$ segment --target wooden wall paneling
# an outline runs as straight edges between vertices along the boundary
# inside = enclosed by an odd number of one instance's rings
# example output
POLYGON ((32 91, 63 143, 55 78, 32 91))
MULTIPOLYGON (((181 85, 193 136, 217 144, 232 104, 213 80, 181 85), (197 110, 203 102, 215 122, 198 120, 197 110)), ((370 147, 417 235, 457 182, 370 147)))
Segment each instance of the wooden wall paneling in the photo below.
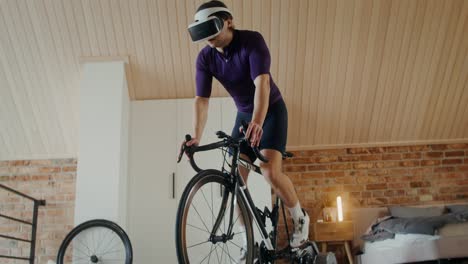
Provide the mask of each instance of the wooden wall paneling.
POLYGON ((345 138, 345 142, 356 143, 354 136, 356 130, 357 130, 356 126, 357 116, 358 115, 357 110, 359 106, 359 96, 362 90, 362 83, 363 73, 366 57, 367 57, 368 41, 367 41, 370 28, 370 21, 373 10, 373 1, 361 0, 362 4, 362 14, 359 18, 359 23, 358 41, 356 59, 353 63, 354 64, 353 71, 352 80, 351 80, 353 91, 351 95, 350 102, 351 108, 347 109, 346 122, 347 123, 346 130, 347 133, 345 138))
POLYGON ((395 46, 399 39, 397 36, 397 28, 398 22, 404 20, 400 15, 401 9, 400 10, 401 1, 393 1, 391 4, 390 16, 388 24, 385 47, 383 51, 381 68, 379 74, 378 82, 376 86, 376 92, 375 99, 372 105, 373 112, 371 116, 368 140, 371 141, 382 141, 382 139, 378 139, 379 126, 382 122, 382 112, 384 108, 387 111, 389 101, 388 96, 393 87, 386 86, 389 76, 393 71, 392 66, 395 67, 394 62, 397 57, 393 55, 396 53, 395 46))
POLYGON ((369 133, 372 115, 374 114, 373 104, 376 99, 376 94, 378 81, 381 76, 381 72, 383 52, 387 45, 387 35, 390 15, 392 0, 387 1, 383 1, 378 5, 375 6, 375 13, 378 17, 377 21, 374 23, 375 27, 371 27, 369 41, 372 41, 371 49, 369 50, 370 56, 368 56, 369 60, 367 66, 369 66, 368 70, 364 70, 364 78, 365 82, 363 87, 365 88, 366 92, 361 95, 364 103, 358 105, 362 110, 358 116, 359 137, 357 138, 357 142, 369 142, 369 133))
POLYGON ((327 6, 327 1, 323 0, 318 0, 317 3, 316 19, 315 28, 316 36, 314 40, 313 59, 312 68, 312 72, 310 73, 312 76, 310 84, 310 89, 312 89, 311 98, 309 108, 309 117, 307 122, 308 128, 307 145, 312 145, 316 142, 316 137, 318 122, 317 122, 319 114, 319 101, 321 100, 320 95, 320 79, 322 67, 323 53, 322 49, 324 45, 325 27, 325 22, 327 6))
POLYGON ((349 131, 349 122, 347 118, 349 112, 348 109, 356 107, 350 103, 352 103, 351 99, 352 95, 357 93, 353 89, 353 82, 355 66, 356 61, 358 60, 357 55, 359 47, 358 45, 359 39, 358 39, 360 27, 362 19, 363 6, 364 2, 362 1, 356 1, 354 4, 352 18, 352 26, 350 30, 349 48, 348 50, 345 74, 345 81, 341 90, 343 98, 340 105, 341 108, 340 115, 338 122, 339 124, 338 129, 338 136, 336 142, 340 144, 343 144, 349 131))
POLYGON ((177 36, 179 41, 180 49, 180 65, 181 71, 179 74, 183 81, 182 97, 187 98, 193 97, 193 93, 192 64, 190 58, 190 45, 192 44, 187 30, 188 26, 192 21, 189 22, 186 12, 185 1, 181 0, 175 1, 176 6, 174 6, 177 26, 177 36))
POLYGON ((321 66, 319 86, 318 110, 317 114, 318 114, 316 129, 315 140, 319 142, 325 142, 326 128, 326 120, 330 118, 329 112, 327 110, 327 99, 329 95, 329 76, 332 52, 333 52, 332 48, 334 29, 334 23, 336 15, 337 1, 333 0, 331 1, 327 1, 326 15, 324 28, 325 32, 324 37, 324 43, 321 51, 323 54, 321 66))
POLYGON ((165 6, 165 11, 167 15, 165 16, 167 21, 168 35, 170 46, 168 46, 168 51, 172 56, 173 78, 175 79, 176 97, 181 97, 185 94, 186 86, 184 82, 184 77, 181 75, 184 74, 181 55, 180 48, 181 50, 181 41, 178 35, 179 28, 178 27, 178 19, 176 11, 175 1, 167 1, 167 3, 165 6), (180 52, 170 52, 174 49, 178 50, 180 52))
POLYGON ((308 120, 310 116, 310 107, 313 103, 314 97, 312 92, 313 88, 312 80, 311 76, 313 71, 313 52, 315 48, 316 39, 314 38, 316 29, 317 5, 318 1, 316 0, 308 1, 307 18, 305 35, 306 47, 304 55, 304 62, 303 77, 302 82, 299 86, 303 87, 301 95, 301 101, 299 102, 301 105, 300 119, 299 127, 298 136, 303 139, 309 144, 310 131, 309 122, 308 120))
POLYGON ((459 64, 457 64, 458 50, 460 46, 461 42, 461 37, 460 33, 463 32, 463 28, 465 17, 463 17, 463 9, 461 9, 460 15, 458 18, 455 32, 455 36, 454 40, 452 44, 449 48, 448 60, 447 65, 444 72, 444 76, 442 80, 441 87, 442 94, 438 98, 435 110, 434 119, 436 125, 431 128, 433 137, 443 137, 443 131, 440 126, 444 119, 450 117, 444 116, 446 109, 452 106, 452 95, 454 87, 450 86, 450 78, 456 78, 459 70, 459 64), (443 105, 448 103, 450 105, 446 108, 443 105))
POLYGON ((302 61, 297 54, 304 54, 304 40, 298 37, 299 35, 303 35, 304 29, 304 24, 303 22, 305 14, 301 10, 303 2, 299 1, 293 1, 289 2, 288 29, 286 35, 288 42, 288 49, 285 53, 287 54, 286 59, 286 66, 285 87, 283 87, 283 95, 287 101, 289 123, 288 126, 288 133, 291 133, 291 136, 288 136, 289 140, 289 144, 296 145, 298 144, 297 137, 298 132, 297 119, 300 109, 300 105, 296 97, 296 78, 304 78, 297 75, 300 74, 302 61))
POLYGON ((416 57, 413 74, 412 74, 409 88, 411 92, 411 96, 409 96, 406 107, 408 115, 406 115, 403 130, 406 133, 405 136, 408 140, 417 140, 415 133, 416 129, 416 120, 420 118, 418 111, 422 104, 425 87, 423 82, 424 80, 423 76, 426 76, 430 68, 430 62, 433 53, 437 27, 441 23, 437 20, 440 16, 440 8, 436 8, 437 1, 427 1, 427 5, 422 28, 421 35, 416 52, 416 57))
POLYGON ((392 128, 392 138, 397 137, 401 137, 408 141, 407 131, 403 129, 404 124, 406 121, 406 117, 409 113, 407 108, 408 104, 412 104, 413 102, 408 100, 412 93, 412 88, 410 85, 415 68, 415 63, 418 46, 420 39, 427 2, 425 1, 417 1, 417 5, 416 9, 412 15, 415 18, 412 22, 412 28, 409 41, 408 54, 408 59, 406 60, 405 69, 402 78, 402 91, 399 98, 397 109, 395 115, 395 122, 392 128))
POLYGON ((440 138, 449 138, 450 134, 450 124, 454 124, 452 123, 455 122, 456 107, 457 108, 461 98, 462 90, 468 88, 463 86, 458 85, 460 79, 465 79, 468 74, 468 69, 465 61, 468 51, 468 38, 465 36, 468 31, 468 14, 467 9, 464 9, 460 20, 459 28, 461 31, 456 35, 460 35, 459 45, 456 49, 457 51, 455 56, 455 60, 454 71, 449 79, 447 88, 450 92, 445 101, 443 110, 442 115, 446 118, 441 118, 441 122, 438 127, 439 132, 438 134, 440 138))

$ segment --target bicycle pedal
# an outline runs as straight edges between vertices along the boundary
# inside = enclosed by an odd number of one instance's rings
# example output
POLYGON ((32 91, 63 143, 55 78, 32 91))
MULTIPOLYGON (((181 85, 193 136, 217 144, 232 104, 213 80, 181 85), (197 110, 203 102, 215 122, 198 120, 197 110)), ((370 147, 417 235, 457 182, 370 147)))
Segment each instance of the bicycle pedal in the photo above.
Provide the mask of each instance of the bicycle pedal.
POLYGON ((296 254, 295 258, 298 260, 300 264, 305 263, 311 263, 310 261, 314 259, 316 255, 312 246, 309 246, 303 249, 299 249, 296 253, 296 254))
POLYGON ((305 244, 301 246, 297 248, 296 247, 296 251, 303 251, 308 250, 312 251, 314 250, 312 245, 310 244, 305 244))
POLYGON ((308 247, 313 247, 313 242, 312 242, 308 240, 308 241, 305 242, 301 245, 299 247, 291 248, 291 252, 292 250, 293 252, 298 250, 302 250, 308 247))

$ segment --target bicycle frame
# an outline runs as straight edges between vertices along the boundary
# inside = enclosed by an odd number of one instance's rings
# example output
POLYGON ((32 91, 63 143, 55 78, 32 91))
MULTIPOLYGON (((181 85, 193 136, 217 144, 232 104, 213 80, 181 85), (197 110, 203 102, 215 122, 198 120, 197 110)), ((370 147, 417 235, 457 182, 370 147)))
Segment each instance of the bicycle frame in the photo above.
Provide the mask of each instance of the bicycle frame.
MULTIPOLYGON (((231 148, 232 163, 230 171, 223 169, 223 173, 225 173, 226 177, 230 178, 233 189, 225 190, 223 196, 222 204, 210 235, 209 241, 216 243, 219 242, 225 242, 231 239, 234 235, 232 231, 234 210, 237 204, 238 196, 248 208, 254 220, 261 235, 263 243, 262 249, 273 252, 275 260, 278 256, 282 256, 291 249, 289 244, 284 250, 277 251, 276 247, 277 233, 277 226, 279 214, 279 203, 280 199, 277 197, 271 213, 267 211, 262 213, 255 205, 248 189, 238 170, 238 166, 242 166, 249 170, 262 174, 260 168, 252 163, 240 157, 240 142, 246 139, 233 139, 220 130, 216 134, 224 140, 216 142, 201 146, 188 146, 182 144, 177 163, 180 161, 184 152, 188 155, 191 166, 198 172, 202 171, 197 165, 193 157, 193 153, 201 151, 207 151, 219 148, 231 148), (229 223, 227 233, 217 236, 216 235, 225 216, 230 191, 233 191, 233 196, 230 202, 229 223), (266 229, 266 216, 272 221, 273 227, 273 236, 269 235, 266 229)), ((263 156, 256 146, 253 150, 258 159, 264 162, 268 162, 268 159, 263 156)), ((287 235, 289 240, 289 236, 285 212, 283 204, 281 204, 285 221, 287 235)), ((186 142, 191 141, 191 135, 186 135, 186 142)), ((291 157, 291 153, 283 153, 284 157, 291 157)), ((243 124, 244 130, 247 130, 246 125, 243 124)))
MULTIPOLYGON (((232 237, 232 225, 233 215, 234 209, 237 204, 237 199, 238 195, 243 201, 249 209, 256 223, 267 249, 270 250, 274 250, 274 248, 271 239, 268 234, 265 223, 262 220, 258 212, 248 189, 245 183, 238 170, 238 164, 250 170, 252 170, 260 174, 262 173, 259 167, 241 158, 240 157, 240 153, 238 148, 233 148, 233 159, 230 174, 235 177, 235 185, 233 198, 231 200, 230 216, 229 221, 229 226, 227 234, 223 239, 232 237), (239 191, 241 195, 239 196, 239 191)), ((213 238, 221 224, 222 218, 226 210, 227 198, 226 191, 223 196, 223 203, 214 226, 211 234, 212 238, 213 238)))

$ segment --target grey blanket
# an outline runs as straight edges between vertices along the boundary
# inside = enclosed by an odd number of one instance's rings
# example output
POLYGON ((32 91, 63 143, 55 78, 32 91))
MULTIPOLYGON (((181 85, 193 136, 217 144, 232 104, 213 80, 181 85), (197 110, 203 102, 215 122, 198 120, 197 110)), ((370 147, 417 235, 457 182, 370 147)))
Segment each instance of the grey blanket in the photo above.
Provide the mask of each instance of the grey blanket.
POLYGON ((384 220, 373 225, 368 232, 361 237, 361 239, 371 242, 379 241, 395 237, 395 234, 418 234, 435 235, 436 230, 447 224, 451 224, 460 223, 468 221, 468 214, 459 214, 452 213, 439 216, 429 217, 399 218, 391 217, 384 220))

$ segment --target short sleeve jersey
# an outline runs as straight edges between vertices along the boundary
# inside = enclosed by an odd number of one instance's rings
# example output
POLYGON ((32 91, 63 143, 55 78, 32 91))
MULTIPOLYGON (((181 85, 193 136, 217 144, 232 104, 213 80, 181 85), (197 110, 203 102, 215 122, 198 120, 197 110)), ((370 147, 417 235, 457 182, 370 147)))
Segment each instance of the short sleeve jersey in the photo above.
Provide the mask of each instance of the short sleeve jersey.
POLYGON ((239 112, 252 113, 254 106, 254 101, 255 89, 254 81, 256 77, 262 74, 268 74, 270 77, 270 90, 269 105, 273 104, 282 98, 282 96, 270 73, 270 66, 271 60, 269 50, 261 34, 255 31, 241 30, 234 30, 233 39, 230 44, 223 49, 224 53, 219 52, 216 48, 212 48, 208 45, 201 50, 196 61, 196 95, 202 97, 210 97, 212 88, 212 77, 216 78, 224 87, 232 97, 236 105, 239 112))

